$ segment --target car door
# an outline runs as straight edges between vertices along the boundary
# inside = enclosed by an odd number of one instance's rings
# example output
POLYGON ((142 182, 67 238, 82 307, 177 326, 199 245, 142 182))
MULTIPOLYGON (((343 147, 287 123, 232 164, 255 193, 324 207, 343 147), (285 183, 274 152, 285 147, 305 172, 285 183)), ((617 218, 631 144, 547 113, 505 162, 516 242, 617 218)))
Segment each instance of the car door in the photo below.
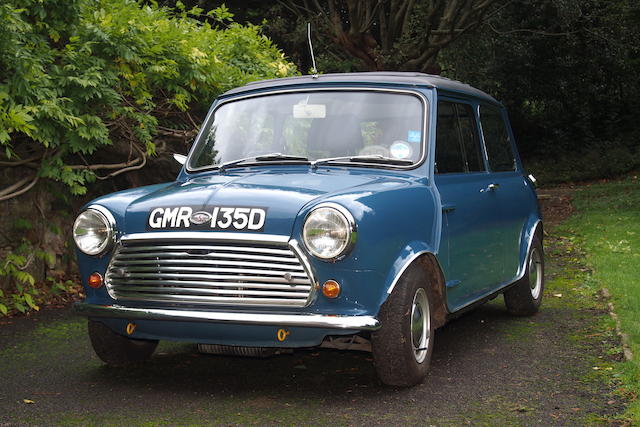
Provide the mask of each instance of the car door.
POLYGON ((518 165, 515 147, 508 123, 505 110, 489 105, 481 104, 479 108, 482 136, 487 155, 489 174, 495 186, 494 195, 495 199, 500 206, 500 215, 502 223, 502 243, 504 251, 504 269, 502 281, 509 282, 516 276, 520 261, 520 241, 525 223, 532 208, 531 191, 526 187, 529 185, 518 165))
POLYGON ((502 233, 503 222, 500 213, 501 208, 492 175, 487 172, 484 153, 480 141, 476 111, 471 103, 444 99, 438 102, 436 133, 435 183, 440 195, 443 212, 440 257, 446 281, 448 307, 454 311, 474 301, 497 287, 503 279, 504 273, 503 269, 504 241, 502 233))

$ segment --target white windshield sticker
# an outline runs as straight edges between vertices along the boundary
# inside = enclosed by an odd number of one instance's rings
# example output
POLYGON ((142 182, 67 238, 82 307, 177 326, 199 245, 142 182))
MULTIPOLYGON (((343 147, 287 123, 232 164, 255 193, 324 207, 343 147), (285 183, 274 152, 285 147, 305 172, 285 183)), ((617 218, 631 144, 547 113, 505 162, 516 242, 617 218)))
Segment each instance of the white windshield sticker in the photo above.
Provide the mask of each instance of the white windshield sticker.
POLYGON ((413 151, 410 145, 403 141, 394 141, 390 147, 390 153, 393 158, 400 159, 406 159, 411 156, 413 151))

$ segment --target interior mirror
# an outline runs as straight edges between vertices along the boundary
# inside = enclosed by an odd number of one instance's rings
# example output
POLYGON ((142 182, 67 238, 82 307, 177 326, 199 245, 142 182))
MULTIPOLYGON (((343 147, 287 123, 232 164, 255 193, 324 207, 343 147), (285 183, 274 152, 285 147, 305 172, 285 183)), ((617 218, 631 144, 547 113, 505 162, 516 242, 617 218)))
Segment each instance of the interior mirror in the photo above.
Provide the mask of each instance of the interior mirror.
POLYGON ((184 165, 186 161, 187 157, 187 156, 181 154, 175 153, 174 152, 173 157, 179 164, 184 165))
POLYGON ((326 118, 326 106, 323 104, 297 104, 293 106, 293 117, 297 119, 322 118, 326 118))

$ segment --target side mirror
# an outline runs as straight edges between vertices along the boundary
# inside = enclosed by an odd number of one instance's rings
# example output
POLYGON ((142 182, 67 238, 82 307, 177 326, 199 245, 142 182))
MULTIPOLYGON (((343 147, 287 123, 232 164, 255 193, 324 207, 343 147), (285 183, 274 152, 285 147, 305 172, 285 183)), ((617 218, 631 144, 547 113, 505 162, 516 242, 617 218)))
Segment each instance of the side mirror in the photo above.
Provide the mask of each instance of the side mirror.
POLYGON ((174 152, 173 157, 179 164, 184 165, 187 159, 187 156, 181 154, 175 153, 174 152))

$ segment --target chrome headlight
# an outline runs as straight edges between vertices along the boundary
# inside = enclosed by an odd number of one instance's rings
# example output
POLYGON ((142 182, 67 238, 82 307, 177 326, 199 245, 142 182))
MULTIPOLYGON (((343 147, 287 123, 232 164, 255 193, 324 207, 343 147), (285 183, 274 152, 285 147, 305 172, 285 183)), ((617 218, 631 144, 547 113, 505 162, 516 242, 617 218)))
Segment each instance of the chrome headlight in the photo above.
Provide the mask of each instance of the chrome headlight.
POLYGON ((335 260, 345 255, 351 248, 355 242, 356 234, 356 226, 355 221, 349 211, 342 206, 332 203, 322 204, 313 209, 307 216, 303 228, 303 240, 310 253, 319 258, 325 260, 335 260))
POLYGON ((93 206, 87 209, 80 214, 75 221, 73 227, 73 234, 74 240, 79 249, 85 254, 93 256, 102 254, 110 248, 113 242, 115 221, 109 211, 101 207, 93 206))

